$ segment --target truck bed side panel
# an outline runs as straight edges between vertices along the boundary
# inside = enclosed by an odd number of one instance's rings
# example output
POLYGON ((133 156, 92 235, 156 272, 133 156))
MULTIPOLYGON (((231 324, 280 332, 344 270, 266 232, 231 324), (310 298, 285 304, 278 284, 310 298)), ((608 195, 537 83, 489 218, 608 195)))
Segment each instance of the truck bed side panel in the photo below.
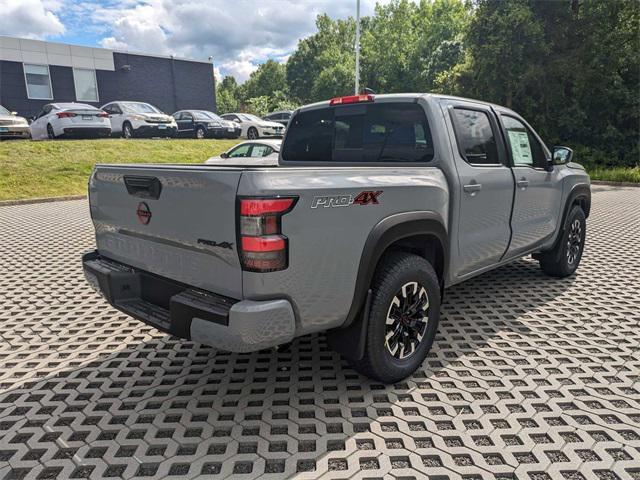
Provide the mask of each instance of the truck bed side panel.
MULTIPOLYGON (((299 199, 294 209, 282 218, 283 234, 289 238, 289 267, 284 271, 265 274, 243 272, 243 295, 250 299, 287 298, 291 300, 300 323, 297 327, 297 335, 340 326, 344 322, 352 302, 360 260, 366 239, 374 226, 387 216, 406 211, 421 211, 448 212, 448 187, 442 171, 432 167, 413 168, 409 167, 354 167, 324 168, 286 168, 244 171, 238 190, 238 195, 298 195, 299 199), (361 192, 378 192, 377 203, 371 202, 365 205, 354 203, 346 204, 361 192)), ((449 220, 444 217, 445 229, 449 220)))

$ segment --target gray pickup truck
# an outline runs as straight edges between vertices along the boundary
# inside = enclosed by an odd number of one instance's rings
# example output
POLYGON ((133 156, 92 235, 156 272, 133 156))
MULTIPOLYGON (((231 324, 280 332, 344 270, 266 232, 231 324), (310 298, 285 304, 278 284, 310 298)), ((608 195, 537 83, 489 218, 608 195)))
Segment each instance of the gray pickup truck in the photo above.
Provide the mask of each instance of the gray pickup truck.
POLYGON ((568 148, 558 146, 551 152, 524 119, 509 109, 479 101, 432 94, 396 94, 341 97, 300 108, 293 115, 276 165, 96 165, 89 183, 90 212, 95 227, 97 250, 83 255, 85 278, 116 308, 169 334, 229 351, 248 352, 284 344, 301 335, 326 331, 329 344, 354 364, 358 371, 384 382, 394 382, 411 374, 424 360, 435 338, 444 289, 529 254, 538 260, 544 273, 561 278, 573 274, 581 260, 591 199, 589 177, 568 148))

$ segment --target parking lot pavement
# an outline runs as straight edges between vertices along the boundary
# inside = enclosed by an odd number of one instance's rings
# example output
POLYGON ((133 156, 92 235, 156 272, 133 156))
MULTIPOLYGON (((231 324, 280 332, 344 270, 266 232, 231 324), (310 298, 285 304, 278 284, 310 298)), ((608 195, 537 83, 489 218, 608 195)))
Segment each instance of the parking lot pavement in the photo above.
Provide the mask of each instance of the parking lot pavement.
POLYGON ((168 477, 191 478, 201 475, 282 478, 419 478, 584 479, 639 479, 640 469, 640 188, 595 187, 585 255, 576 277, 562 280, 546 278, 529 258, 447 290, 439 334, 429 358, 413 377, 391 387, 365 380, 328 348, 322 335, 298 339, 288 349, 250 354, 229 354, 169 337, 112 309, 86 285, 81 272, 80 255, 94 245, 86 201, 0 207, 0 478, 168 477))

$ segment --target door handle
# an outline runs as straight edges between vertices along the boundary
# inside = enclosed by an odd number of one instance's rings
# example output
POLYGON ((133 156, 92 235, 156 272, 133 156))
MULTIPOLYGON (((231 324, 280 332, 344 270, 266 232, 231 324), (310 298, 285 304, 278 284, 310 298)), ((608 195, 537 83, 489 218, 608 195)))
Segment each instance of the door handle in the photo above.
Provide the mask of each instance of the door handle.
POLYGON ((517 187, 520 188, 525 189, 528 187, 529 183, 528 179, 527 181, 523 176, 523 178, 516 182, 517 187))
POLYGON ((482 186, 481 184, 476 183, 472 183, 463 186, 464 191, 473 195, 479 191, 481 190, 482 186))

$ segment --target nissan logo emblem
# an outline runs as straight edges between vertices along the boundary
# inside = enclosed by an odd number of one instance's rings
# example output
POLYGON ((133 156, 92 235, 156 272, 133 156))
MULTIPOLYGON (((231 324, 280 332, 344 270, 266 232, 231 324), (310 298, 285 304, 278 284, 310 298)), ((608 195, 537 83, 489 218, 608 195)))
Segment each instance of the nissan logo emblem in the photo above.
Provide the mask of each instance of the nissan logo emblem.
POLYGON ((144 202, 140 202, 137 207, 136 213, 138 220, 142 225, 146 225, 150 222, 152 215, 148 205, 144 202))

